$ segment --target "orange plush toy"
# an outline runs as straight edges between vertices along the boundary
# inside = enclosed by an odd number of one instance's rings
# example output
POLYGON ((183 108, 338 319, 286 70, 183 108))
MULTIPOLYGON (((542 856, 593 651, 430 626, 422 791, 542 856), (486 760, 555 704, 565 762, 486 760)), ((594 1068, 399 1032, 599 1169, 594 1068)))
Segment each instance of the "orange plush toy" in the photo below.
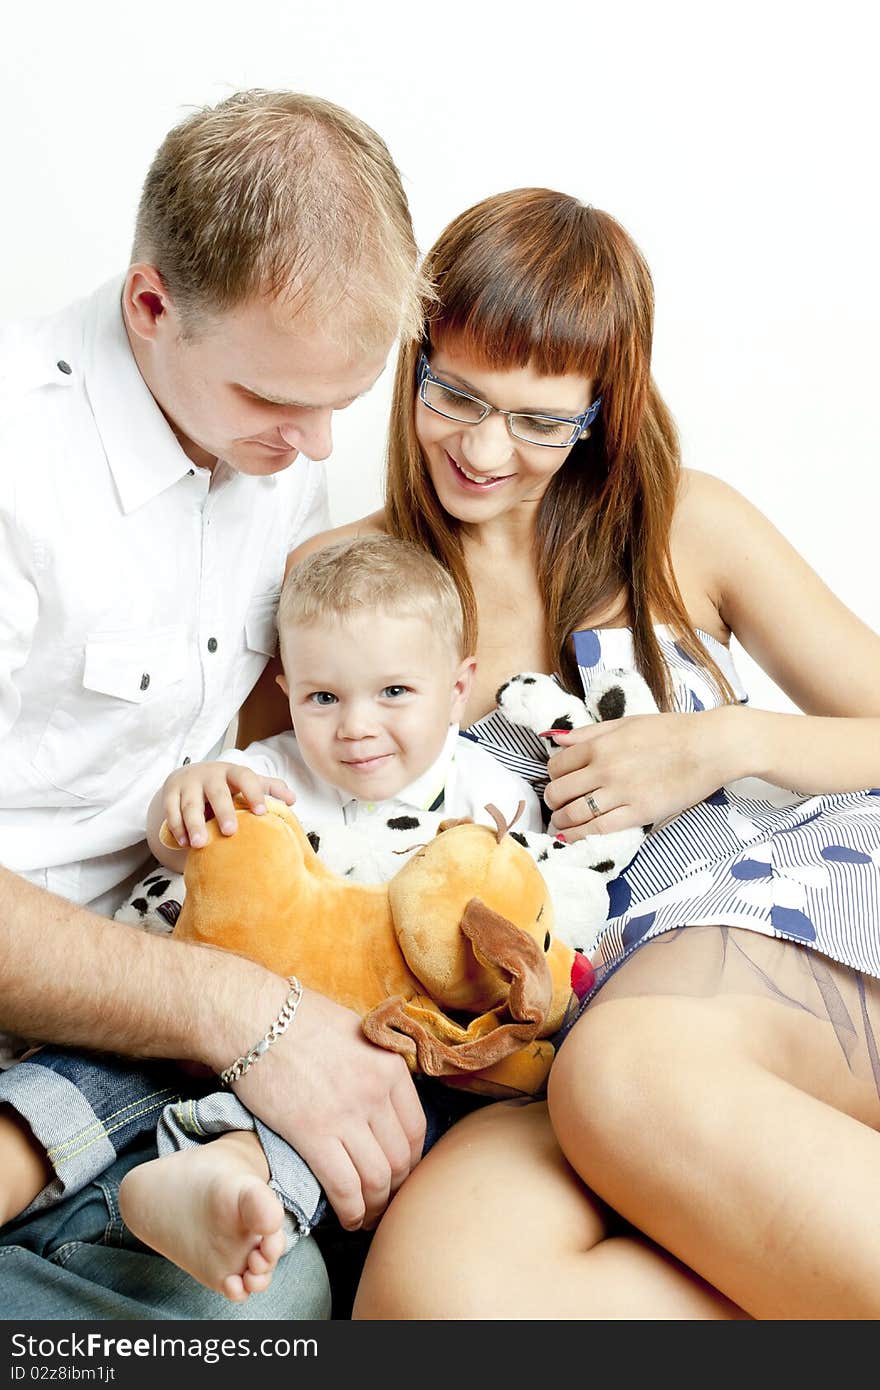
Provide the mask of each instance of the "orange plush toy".
POLYGON ((571 1005, 590 988, 593 972, 586 958, 553 937, 553 911, 547 886, 533 859, 508 833, 510 827, 492 807, 496 830, 467 821, 450 821, 385 884, 355 884, 335 874, 318 860, 294 812, 270 797, 261 817, 238 805, 238 832, 226 837, 209 821, 209 844, 187 856, 185 901, 174 934, 246 955, 362 1014, 366 1036, 379 1045, 403 1054, 411 1070, 485 1095, 535 1094, 543 1089, 555 1051, 550 1039, 564 1023, 571 1005))

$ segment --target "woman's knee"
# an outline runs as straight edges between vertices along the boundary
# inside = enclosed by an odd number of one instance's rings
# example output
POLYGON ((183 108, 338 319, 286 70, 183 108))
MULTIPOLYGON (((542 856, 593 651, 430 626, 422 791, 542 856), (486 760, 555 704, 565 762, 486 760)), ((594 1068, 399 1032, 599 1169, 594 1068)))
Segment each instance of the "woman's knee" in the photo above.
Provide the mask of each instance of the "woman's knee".
POLYGON ((352 1315, 355 1319, 488 1318, 504 1315, 497 1308, 507 1306, 507 1284, 528 1277, 526 1265, 554 1260, 569 1249, 588 1250, 605 1234, 605 1216, 563 1159, 549 1125, 545 1105, 502 1105, 484 1109, 458 1122, 413 1172, 390 1206, 372 1242, 352 1315))
POLYGON ((717 1060, 724 1056, 730 1059, 736 1050, 736 1028, 713 1007, 714 1001, 667 996, 651 996, 600 1002, 588 1009, 567 1038, 553 1065, 548 1092, 548 1110, 552 1128, 563 1152, 588 1182, 599 1175, 596 1166, 612 1160, 624 1145, 629 1153, 642 1143, 649 1150, 655 1133, 669 1115, 682 1113, 701 1077, 717 1076, 717 1060))

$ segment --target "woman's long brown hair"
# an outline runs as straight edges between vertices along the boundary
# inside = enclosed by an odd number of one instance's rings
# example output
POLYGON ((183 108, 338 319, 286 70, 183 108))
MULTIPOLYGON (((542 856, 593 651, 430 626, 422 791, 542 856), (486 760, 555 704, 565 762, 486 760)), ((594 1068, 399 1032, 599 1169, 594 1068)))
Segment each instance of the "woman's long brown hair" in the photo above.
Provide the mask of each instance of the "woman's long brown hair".
POLYGON ((691 626, 672 568, 669 541, 681 467, 677 429, 650 376, 654 290, 646 263, 627 233, 613 218, 566 195, 543 189, 522 189, 493 196, 460 215, 443 232, 425 259, 424 269, 438 295, 424 342, 404 345, 398 359, 388 452, 385 518, 388 531, 427 548, 452 573, 464 604, 468 650, 476 650, 477 610, 463 555, 459 523, 441 508, 414 433, 417 353, 454 342, 457 351, 492 370, 530 366, 543 375, 578 374, 590 378, 603 404, 588 438, 577 442, 540 501, 535 534, 535 560, 550 642, 563 682, 573 690, 580 686, 570 634, 623 593, 627 596, 636 662, 662 709, 673 707, 673 690, 652 623, 669 623, 683 649, 712 675, 724 699, 733 700, 733 691, 691 626))

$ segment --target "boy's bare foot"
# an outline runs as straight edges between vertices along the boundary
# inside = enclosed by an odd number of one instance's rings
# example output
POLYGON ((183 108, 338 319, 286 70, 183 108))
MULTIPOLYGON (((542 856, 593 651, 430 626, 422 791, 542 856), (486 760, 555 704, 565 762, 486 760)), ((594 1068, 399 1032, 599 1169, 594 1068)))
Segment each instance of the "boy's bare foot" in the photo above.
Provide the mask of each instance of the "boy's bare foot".
POLYGON ((237 1303, 267 1287, 284 1248, 283 1207, 267 1184, 268 1167, 255 1133, 234 1131, 201 1145, 164 1156, 129 1170, 119 1187, 120 1212, 133 1234, 210 1289, 237 1303))

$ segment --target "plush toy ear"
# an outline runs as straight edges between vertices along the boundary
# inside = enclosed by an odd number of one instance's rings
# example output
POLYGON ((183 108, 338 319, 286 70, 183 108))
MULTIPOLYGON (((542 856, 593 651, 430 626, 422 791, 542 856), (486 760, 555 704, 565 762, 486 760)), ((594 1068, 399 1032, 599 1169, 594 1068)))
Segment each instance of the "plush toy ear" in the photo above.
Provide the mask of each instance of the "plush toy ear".
MULTIPOLYGON (((592 722, 592 717, 582 699, 564 689, 554 677, 539 672, 524 672, 512 677, 500 687, 496 694, 498 706, 509 721, 540 736, 546 731, 553 729, 571 730, 592 722)), ((545 739, 544 746, 550 747, 552 741, 545 739)))
POLYGON ((545 1021, 554 989, 546 957, 532 937, 476 898, 469 902, 461 922, 462 932, 470 939, 479 958, 494 965, 512 977, 506 1012, 509 1021, 500 1021, 500 1009, 474 1019, 467 1029, 444 1016, 433 1003, 429 1008, 395 996, 377 1007, 363 1020, 365 1036, 379 1045, 405 1055, 417 1070, 430 1077, 483 1070, 533 1041, 545 1021))
POLYGON ((466 817, 458 819, 447 819, 441 822, 438 827, 436 833, 438 835, 443 832, 461 825, 474 824, 472 818, 466 817))
POLYGON ((468 903, 461 921, 461 931, 472 943, 475 956, 512 976, 506 1009, 514 1021, 534 1024, 535 1034, 545 1020, 552 999, 553 986, 545 954, 533 937, 475 897, 468 903))
MULTIPOLYGON (((499 845, 507 832, 508 834, 524 812, 526 803, 521 799, 509 823, 500 810, 492 804, 486 804, 485 809, 494 821, 496 826, 496 838, 499 845)), ((474 819, 468 817, 459 819, 448 819, 441 822, 437 830, 437 834, 461 825, 474 824, 474 819)))

